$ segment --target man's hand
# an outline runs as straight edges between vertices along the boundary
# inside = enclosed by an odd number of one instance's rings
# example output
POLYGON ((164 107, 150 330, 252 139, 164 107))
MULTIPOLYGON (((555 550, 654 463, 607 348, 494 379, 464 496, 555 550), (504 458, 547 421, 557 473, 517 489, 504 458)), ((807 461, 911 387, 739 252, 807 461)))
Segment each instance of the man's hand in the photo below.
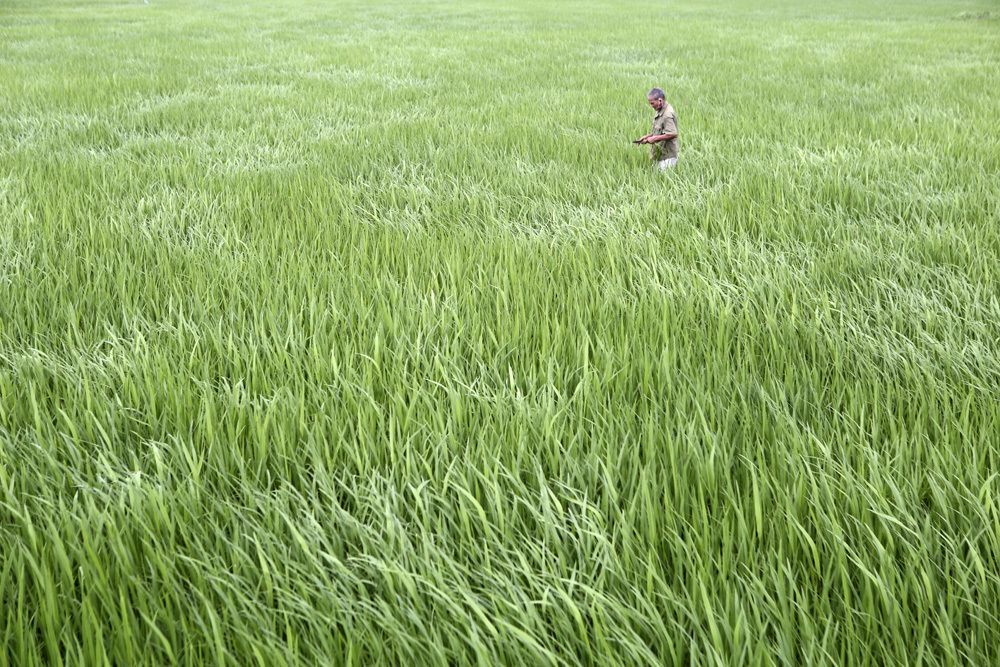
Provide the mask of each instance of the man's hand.
POLYGON ((648 140, 651 135, 646 135, 632 142, 638 144, 644 144, 649 143, 648 140))
POLYGON ((647 135, 636 142, 637 143, 653 144, 672 139, 678 136, 676 133, 667 133, 665 134, 653 135, 647 135))

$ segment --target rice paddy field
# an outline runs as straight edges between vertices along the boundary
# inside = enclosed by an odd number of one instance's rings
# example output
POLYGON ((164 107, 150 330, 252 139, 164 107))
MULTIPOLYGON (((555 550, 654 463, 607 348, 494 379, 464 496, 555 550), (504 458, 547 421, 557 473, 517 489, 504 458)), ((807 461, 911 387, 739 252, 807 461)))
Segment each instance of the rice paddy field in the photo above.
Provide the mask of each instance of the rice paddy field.
POLYGON ((1000 657, 1000 16, 995 2, 814 0, 792 2, 438 1, 1 1, 0 6, 0 665, 493 665, 998 664, 1000 657), (631 140, 650 131, 649 88, 663 87, 681 128, 679 167, 659 175, 631 140))

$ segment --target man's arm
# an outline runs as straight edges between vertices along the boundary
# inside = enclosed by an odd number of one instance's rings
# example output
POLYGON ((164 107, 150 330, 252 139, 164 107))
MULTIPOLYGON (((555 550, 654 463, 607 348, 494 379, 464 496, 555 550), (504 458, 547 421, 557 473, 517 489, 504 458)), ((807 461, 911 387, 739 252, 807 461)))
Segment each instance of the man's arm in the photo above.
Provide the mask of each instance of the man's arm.
POLYGON ((657 143, 661 141, 665 141, 677 137, 679 133, 673 132, 675 133, 670 133, 655 135, 648 135, 644 137, 639 140, 640 143, 657 143))
POLYGON ((644 143, 653 144, 675 138, 678 136, 676 121, 676 116, 671 109, 669 115, 665 115, 659 122, 655 122, 653 128, 654 133, 646 136, 644 143))

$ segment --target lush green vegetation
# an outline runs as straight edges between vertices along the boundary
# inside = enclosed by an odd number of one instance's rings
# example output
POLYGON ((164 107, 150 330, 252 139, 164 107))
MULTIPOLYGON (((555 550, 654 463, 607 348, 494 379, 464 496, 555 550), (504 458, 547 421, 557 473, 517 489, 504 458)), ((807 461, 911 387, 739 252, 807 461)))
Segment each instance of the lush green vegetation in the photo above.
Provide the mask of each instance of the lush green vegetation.
POLYGON ((615 3, 357 2, 4 2, 0 23, 0 664, 506 664, 993 663, 1000 661, 1000 390, 1000 135, 997 131, 1000 25, 992 2, 615 3), (661 84, 679 114, 682 162, 672 174, 656 175, 631 139, 650 131, 646 89, 661 84))

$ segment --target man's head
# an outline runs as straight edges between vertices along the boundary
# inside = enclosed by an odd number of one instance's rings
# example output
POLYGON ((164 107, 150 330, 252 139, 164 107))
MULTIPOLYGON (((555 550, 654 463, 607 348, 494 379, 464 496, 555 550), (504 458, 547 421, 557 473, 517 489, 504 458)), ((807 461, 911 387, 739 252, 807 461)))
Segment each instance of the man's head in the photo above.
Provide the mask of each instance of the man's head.
POLYGON ((663 90, 658 88, 652 88, 647 95, 647 100, 651 107, 658 111, 662 109, 665 103, 665 94, 663 90))

